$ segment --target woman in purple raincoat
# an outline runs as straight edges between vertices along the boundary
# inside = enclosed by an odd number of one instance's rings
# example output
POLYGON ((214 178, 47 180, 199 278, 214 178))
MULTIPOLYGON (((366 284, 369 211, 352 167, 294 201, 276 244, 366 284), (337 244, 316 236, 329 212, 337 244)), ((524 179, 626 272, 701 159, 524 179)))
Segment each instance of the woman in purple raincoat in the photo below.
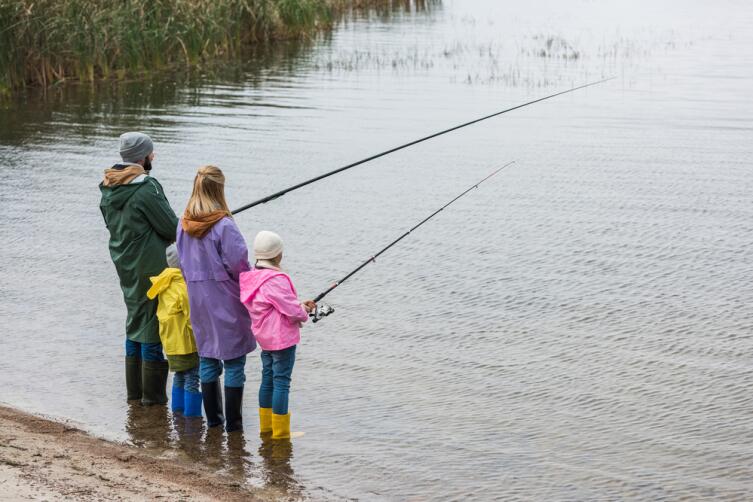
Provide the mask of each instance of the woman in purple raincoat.
POLYGON ((245 378, 244 368, 247 354, 255 349, 256 343, 251 331, 248 311, 239 300, 239 274, 250 269, 246 243, 231 215, 224 196, 224 174, 216 166, 204 166, 199 169, 194 182, 193 191, 177 231, 177 248, 182 271, 188 288, 191 321, 200 358, 200 379, 208 426, 213 427, 226 422, 226 430, 230 432, 242 429, 241 405, 245 378), (219 378, 225 366, 225 415, 223 418, 219 378))

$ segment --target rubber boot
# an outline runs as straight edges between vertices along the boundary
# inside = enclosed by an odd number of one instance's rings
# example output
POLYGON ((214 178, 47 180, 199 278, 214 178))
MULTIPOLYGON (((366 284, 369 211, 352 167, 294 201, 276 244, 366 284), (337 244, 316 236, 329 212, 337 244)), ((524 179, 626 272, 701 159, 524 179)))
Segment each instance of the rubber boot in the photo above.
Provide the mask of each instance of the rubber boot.
POLYGON ((126 383, 127 391, 127 400, 140 400, 142 397, 142 381, 141 358, 125 356, 125 363, 126 383))
POLYGON ((291 436, 290 431, 290 413, 283 415, 273 414, 272 415, 272 439, 290 439, 291 436))
POLYGON ((185 406, 185 391, 183 387, 178 387, 173 385, 172 389, 171 402, 171 409, 173 413, 183 413, 185 406))
POLYGON ((166 404, 168 401, 166 393, 166 388, 169 366, 167 361, 142 361, 142 371, 143 393, 141 403, 146 406, 160 404, 166 404))
POLYGON ((233 432, 243 429, 242 418, 242 399, 244 387, 229 387, 225 386, 225 405, 226 427, 226 432, 233 432))
POLYGON ((225 420, 222 411, 222 398, 219 380, 214 382, 206 383, 201 383, 202 392, 205 413, 208 427, 215 427, 223 424, 225 420))
POLYGON ((268 434, 272 432, 272 408, 259 408, 259 412, 260 434, 268 434))
POLYGON ((202 394, 199 392, 193 392, 186 390, 184 392, 184 400, 185 404, 184 411, 184 417, 201 417, 202 415, 201 409, 202 405, 202 394))

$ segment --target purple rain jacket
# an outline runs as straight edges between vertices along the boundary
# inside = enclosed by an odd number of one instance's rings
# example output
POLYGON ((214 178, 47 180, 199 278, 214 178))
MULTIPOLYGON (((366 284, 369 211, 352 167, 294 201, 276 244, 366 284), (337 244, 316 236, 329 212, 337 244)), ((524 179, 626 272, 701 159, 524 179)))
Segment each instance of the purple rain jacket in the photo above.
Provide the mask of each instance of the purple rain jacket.
POLYGON ((239 299, 239 273, 249 270, 248 251, 245 241, 233 219, 226 216, 219 221, 201 238, 194 237, 183 230, 182 223, 178 225, 176 244, 182 271, 188 288, 191 321, 197 345, 199 356, 225 360, 237 358, 255 350, 256 342, 251 331, 251 322, 248 311, 239 299))

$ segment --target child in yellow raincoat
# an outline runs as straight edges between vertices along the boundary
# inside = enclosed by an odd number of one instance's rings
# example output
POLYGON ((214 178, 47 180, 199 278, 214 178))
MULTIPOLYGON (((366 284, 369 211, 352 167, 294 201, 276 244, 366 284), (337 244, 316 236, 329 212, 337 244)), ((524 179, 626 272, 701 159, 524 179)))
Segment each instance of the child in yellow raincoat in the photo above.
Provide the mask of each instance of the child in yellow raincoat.
POLYGON ((200 391, 199 372, 199 359, 190 319, 189 301, 186 284, 181 272, 175 245, 171 245, 166 251, 168 267, 158 276, 150 278, 152 286, 147 293, 149 300, 159 296, 157 312, 159 323, 159 335, 167 357, 170 371, 175 372, 172 391, 171 408, 173 412, 182 412, 185 417, 201 417, 202 396, 200 391))

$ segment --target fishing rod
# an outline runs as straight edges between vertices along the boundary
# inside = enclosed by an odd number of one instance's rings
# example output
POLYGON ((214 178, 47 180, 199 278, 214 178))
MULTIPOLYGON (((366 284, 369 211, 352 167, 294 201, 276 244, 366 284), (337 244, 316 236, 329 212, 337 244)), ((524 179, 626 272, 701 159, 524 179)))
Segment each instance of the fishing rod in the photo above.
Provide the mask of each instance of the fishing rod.
MULTIPOLYGON (((358 272, 370 263, 374 263, 377 257, 378 257, 409 235, 415 230, 431 219, 456 201, 464 196, 487 180, 491 178, 507 167, 517 162, 513 160, 500 167, 490 174, 467 189, 401 235, 374 255, 365 261, 338 281, 335 282, 328 288, 315 297, 313 301, 318 304, 321 300, 336 288, 358 272)), ((318 321, 334 312, 334 308, 328 304, 317 305, 315 310, 309 314, 314 323, 318 321)))
POLYGON ((231 214, 237 214, 258 205, 266 203, 278 198, 288 193, 328 177, 389 154, 439 136, 514 110, 581 89, 603 83, 616 78, 615 76, 582 85, 528 102, 469 121, 393 148, 330 171, 267 196, 233 210, 231 214))

